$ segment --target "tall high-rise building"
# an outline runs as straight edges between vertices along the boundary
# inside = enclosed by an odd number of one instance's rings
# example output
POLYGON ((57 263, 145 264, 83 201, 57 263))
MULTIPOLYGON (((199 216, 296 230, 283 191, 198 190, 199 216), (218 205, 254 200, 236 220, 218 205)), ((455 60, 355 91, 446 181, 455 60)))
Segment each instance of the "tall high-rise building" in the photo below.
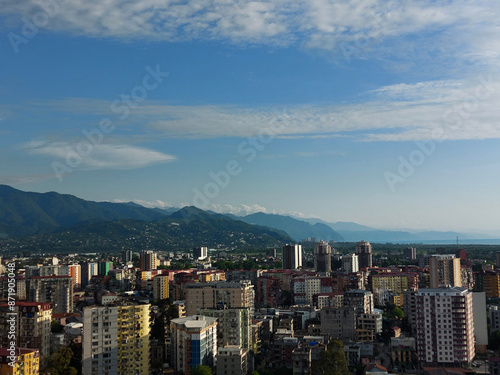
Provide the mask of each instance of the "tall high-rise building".
POLYGON ((500 268, 500 251, 497 251, 496 254, 496 262, 495 264, 496 268, 500 268))
POLYGON ((84 374, 93 375, 126 375, 130 374, 149 375, 149 357, 150 345, 149 341, 150 325, 149 304, 139 304, 128 301, 117 301, 107 306, 89 306, 83 308, 83 319, 82 366, 84 374))
POLYGON ((302 267, 302 246, 298 244, 293 245, 287 244, 282 247, 282 261, 283 269, 297 269, 302 267))
POLYGON ((412 260, 416 259, 416 248, 412 247, 408 247, 403 250, 403 256, 406 258, 404 259, 412 260))
POLYGON ((186 375, 191 375, 192 368, 201 365, 205 365, 210 367, 214 367, 217 353, 217 319, 210 317, 199 315, 195 315, 182 318, 172 319, 170 328, 171 332, 172 364, 175 370, 186 375))
POLYGON ((55 264, 57 265, 47 265, 39 267, 39 276, 56 276, 60 274, 60 269, 59 265, 55 264))
POLYGON ((140 263, 141 269, 145 271, 149 271, 156 270, 157 268, 157 255, 154 251, 150 250, 144 250, 141 252, 140 259, 140 263))
POLYGON ((88 306, 83 308, 82 369, 84 374, 93 375, 117 375, 118 357, 118 345, 117 341, 118 325, 117 309, 116 306, 88 306))
POLYGON ((52 313, 68 313, 73 312, 73 279, 69 276, 61 276, 39 276, 33 277, 28 280, 29 286, 27 293, 29 302, 50 302, 52 305, 52 313))
POLYGON ((358 272, 359 270, 359 260, 358 255, 354 254, 347 254, 342 256, 342 269, 345 273, 349 273, 358 272))
POLYGON ((87 286, 92 276, 97 275, 99 274, 99 270, 98 263, 94 262, 86 262, 81 264, 82 283, 82 287, 83 287, 87 286))
POLYGON ((43 356, 48 356, 50 353, 51 341, 51 328, 52 310, 49 302, 34 302, 16 301, 12 311, 8 304, 4 303, 0 305, 0 332, 3 332, 0 336, 0 346, 9 348, 11 340, 8 337, 7 332, 13 332, 15 335, 17 347, 38 349, 43 356), (13 326, 11 324, 13 317, 15 320, 13 326), (14 333, 11 327, 15 327, 14 333))
POLYGON ((498 270, 487 270, 477 274, 477 279, 482 281, 482 289, 486 294, 486 298, 496 298, 500 297, 500 274, 498 270))
POLYGON ((113 262, 109 261, 99 261, 98 266, 98 274, 100 275, 107 276, 109 271, 113 269, 113 262))
POLYGON ((127 263, 132 262, 133 258, 133 254, 132 250, 122 250, 122 262, 126 264, 127 263))
POLYGON ((73 287, 76 288, 80 288, 82 283, 81 276, 81 268, 80 264, 70 264, 72 265, 60 266, 59 269, 59 275, 64 275, 69 276, 72 278, 73 282, 73 287))
POLYGON ((454 255, 448 254, 443 255, 434 255, 429 259, 430 277, 430 284, 431 288, 436 288, 452 286, 462 286, 461 275, 460 258, 456 258, 454 255))
POLYGON ((185 289, 186 313, 188 316, 198 314, 199 309, 206 308, 250 308, 253 314, 254 306, 254 301, 255 293, 253 285, 248 281, 242 281, 238 282, 220 282, 198 283, 190 283, 186 284, 185 289))
POLYGON ((358 256, 359 262, 359 267, 360 269, 364 268, 368 268, 372 267, 372 247, 370 243, 366 241, 361 241, 356 244, 355 248, 355 252, 358 256))
POLYGON ((315 243, 314 250, 314 267, 317 272, 331 272, 331 248, 327 241, 321 241, 315 243))
POLYGON ((472 293, 465 288, 460 287, 446 288, 420 289, 417 294, 416 301, 417 306, 416 313, 416 328, 417 350, 420 362, 427 364, 458 364, 467 365, 472 361, 475 355, 475 348, 473 314, 473 300, 472 293))
MULTIPOLYGON (((27 300, 26 289, 26 281, 25 277, 21 276, 14 276, 15 284, 16 300, 27 300)), ((0 300, 8 300, 9 288, 9 282, 12 286, 12 279, 6 276, 0 276, 0 300)))
POLYGON ((218 319, 217 333, 218 347, 221 347, 227 344, 231 345, 235 345, 242 348, 251 349, 252 345, 251 328, 251 322, 252 318, 250 314, 250 309, 246 308, 234 308, 230 309, 200 309, 200 315, 212 317, 218 319))
POLYGON ((206 247, 196 247, 194 248, 193 249, 193 259, 196 260, 203 260, 207 258, 208 254, 208 248, 206 247))
POLYGON ((170 275, 168 274, 160 274, 153 277, 152 280, 153 297, 155 300, 159 300, 169 298, 169 285, 170 275))

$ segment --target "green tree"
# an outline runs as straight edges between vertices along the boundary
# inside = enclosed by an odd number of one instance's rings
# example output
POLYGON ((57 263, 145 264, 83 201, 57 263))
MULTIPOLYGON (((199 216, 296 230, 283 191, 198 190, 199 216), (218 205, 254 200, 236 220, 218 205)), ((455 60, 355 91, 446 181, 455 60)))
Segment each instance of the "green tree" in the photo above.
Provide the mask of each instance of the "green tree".
POLYGON ((41 373, 48 373, 51 375, 77 375, 77 370, 73 367, 69 365, 73 356, 73 351, 68 347, 60 347, 58 350, 45 359, 43 368, 41 373))
POLYGON ((343 350, 343 345, 341 341, 335 340, 329 343, 327 349, 320 354, 320 359, 312 362, 311 371, 312 375, 351 375, 348 367, 348 363, 343 350))
POLYGON ((51 323, 51 332, 59 334, 59 333, 63 333, 64 329, 64 327, 56 320, 52 320, 51 323))
POLYGON ((194 367, 191 372, 192 375, 212 375, 212 371, 210 367, 205 365, 201 365, 194 367))
POLYGON ((390 316, 394 318, 403 319, 404 317, 404 311, 400 308, 396 306, 391 310, 390 315, 390 316))

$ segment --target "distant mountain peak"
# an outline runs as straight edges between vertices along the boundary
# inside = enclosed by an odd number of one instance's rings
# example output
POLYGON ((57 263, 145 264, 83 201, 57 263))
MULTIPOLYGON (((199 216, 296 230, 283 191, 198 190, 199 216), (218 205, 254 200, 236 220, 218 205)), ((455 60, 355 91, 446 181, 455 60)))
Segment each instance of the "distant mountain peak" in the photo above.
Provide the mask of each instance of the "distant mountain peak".
POLYGON ((169 217, 172 218, 188 220, 192 220, 194 218, 198 218, 203 219, 210 218, 212 215, 194 206, 186 206, 171 214, 169 217))

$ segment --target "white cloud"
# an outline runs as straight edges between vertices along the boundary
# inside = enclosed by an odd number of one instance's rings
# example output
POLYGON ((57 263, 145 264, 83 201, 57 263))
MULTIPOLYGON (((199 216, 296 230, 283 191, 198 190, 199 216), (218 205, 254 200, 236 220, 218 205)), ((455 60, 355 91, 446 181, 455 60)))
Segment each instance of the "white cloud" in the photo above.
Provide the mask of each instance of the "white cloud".
POLYGON ((164 209, 172 207, 177 207, 172 204, 173 203, 163 201, 161 200, 147 201, 138 199, 128 200, 119 199, 115 199, 111 202, 116 203, 125 203, 132 202, 140 205, 147 208, 157 208, 164 209))
POLYGON ((10 185, 12 186, 26 184, 53 179, 55 176, 52 174, 34 174, 32 175, 0 175, 0 184, 10 185))
MULTIPOLYGON (((213 211, 218 213, 231 214, 239 216, 243 216, 254 213, 259 212, 266 212, 267 210, 266 208, 257 204, 248 205, 244 204, 239 205, 223 204, 218 204, 210 203, 207 207, 203 207, 203 210, 208 210, 213 211)), ((186 206, 191 206, 193 202, 189 203, 184 203, 186 202, 180 204, 181 207, 186 206)))
MULTIPOLYGON (((136 108, 126 125, 147 127, 148 134, 162 134, 169 137, 189 138, 238 137, 242 138, 260 136, 269 140, 273 137, 285 139, 348 137, 359 141, 407 141, 437 138, 444 139, 477 139, 500 138, 500 106, 500 82, 497 75, 487 74, 469 80, 447 80, 394 84, 368 92, 362 103, 334 105, 303 105, 276 107, 194 106, 175 106, 158 102, 136 108)), ((101 113, 103 103, 81 99, 71 100, 51 103, 54 109, 101 113)), ((62 153, 59 157, 65 157, 62 145, 54 149, 62 153)), ((109 146, 100 152, 111 152, 109 146)), ((98 162, 89 160, 89 164, 98 162)), ((113 148, 112 153, 119 152, 113 148)))
POLYGON ((127 145, 111 144, 104 144, 92 145, 88 142, 77 143, 61 142, 49 142, 36 140, 27 143, 23 145, 23 149, 33 155, 40 155, 53 158, 57 161, 65 163, 72 168, 88 170, 107 169, 120 169, 122 170, 140 168, 158 163, 174 161, 176 157, 144 148, 127 145))
POLYGON ((242 0, 192 0, 188 2, 173 0, 77 0, 68 1, 54 0, 43 2, 35 0, 8 0, 3 2, 0 12, 6 18, 5 23, 14 31, 22 25, 21 15, 30 19, 41 10, 41 4, 49 3, 58 5, 46 11, 50 16, 45 28, 60 32, 67 32, 99 38, 166 40, 171 41, 196 40, 213 40, 238 44, 243 43, 273 45, 296 45, 317 49, 343 51, 342 43, 356 50, 377 50, 403 57, 409 54, 407 37, 422 35, 426 41, 419 44, 419 48, 444 54, 443 46, 457 55, 478 59, 498 57, 500 50, 498 41, 499 11, 500 4, 493 0, 480 0, 472 2, 466 0, 444 1, 418 0, 407 2, 384 0, 267 0, 260 1, 242 0), (400 38, 396 48, 391 44, 379 49, 381 41, 400 38))

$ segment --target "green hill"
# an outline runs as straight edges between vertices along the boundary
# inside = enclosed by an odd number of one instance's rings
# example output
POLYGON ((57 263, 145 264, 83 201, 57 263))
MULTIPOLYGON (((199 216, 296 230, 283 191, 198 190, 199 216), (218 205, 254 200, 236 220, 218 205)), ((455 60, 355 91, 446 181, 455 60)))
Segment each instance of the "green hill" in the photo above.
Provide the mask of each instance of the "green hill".
POLYGON ((92 223, 126 219, 149 221, 156 220, 166 215, 141 206, 135 206, 124 203, 96 202, 88 201, 69 195, 52 192, 46 193, 23 192, 6 185, 0 185, 0 237, 21 237, 41 233, 49 233, 65 227, 70 227, 79 223, 87 222, 92 223))

